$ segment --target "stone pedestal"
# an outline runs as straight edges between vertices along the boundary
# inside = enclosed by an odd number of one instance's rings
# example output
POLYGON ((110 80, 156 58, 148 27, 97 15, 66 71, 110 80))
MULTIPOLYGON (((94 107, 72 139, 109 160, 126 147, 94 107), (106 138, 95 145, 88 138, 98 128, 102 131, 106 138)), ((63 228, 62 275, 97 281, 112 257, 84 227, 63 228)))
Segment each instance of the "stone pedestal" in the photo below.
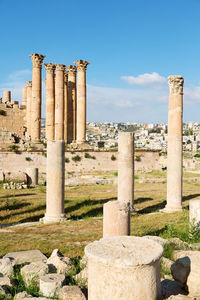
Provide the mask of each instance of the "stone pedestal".
POLYGON ((64 72, 64 140, 67 144, 68 140, 68 72, 66 69, 64 72))
POLYGON ((64 75, 65 67, 67 66, 59 64, 61 65, 56 65, 56 69, 55 88, 55 140, 64 140, 64 75))
POLYGON ((41 222, 47 223, 58 222, 62 222, 66 220, 64 212, 64 194, 65 172, 65 148, 64 141, 47 141, 47 183, 46 206, 46 212, 45 216, 41 222))
POLYGON ((118 138, 118 201, 123 202, 129 202, 132 210, 134 203, 134 133, 132 132, 120 132, 118 138))
POLYGON ((54 73, 56 66, 55 64, 50 63, 46 63, 44 64, 46 71, 46 139, 49 140, 54 140, 55 134, 55 85, 54 78, 55 74, 54 73))
POLYGON ((27 97, 26 112, 26 116, 27 132, 28 136, 31 137, 31 126, 32 128, 31 123, 32 119, 31 115, 32 97, 32 81, 28 81, 27 83, 26 81, 27 89, 27 97))
POLYGON ((29 168, 26 170, 27 178, 27 184, 30 186, 31 185, 35 186, 38 185, 38 168, 29 168))
POLYGON ((31 119, 31 141, 36 142, 40 141, 41 125, 41 107, 42 89, 41 84, 42 86, 41 79, 41 75, 42 63, 45 56, 40 54, 35 53, 29 56, 32 58, 33 67, 32 76, 32 94, 31 119))
POLYGON ((6 103, 11 102, 11 91, 3 91, 3 103, 6 103))
POLYGON ((27 103, 27 87, 23 87, 22 90, 22 105, 25 105, 26 107, 27 103))
POLYGON ((178 74, 177 76, 169 76, 168 78, 170 90, 169 102, 168 125, 168 139, 167 162, 167 204, 163 212, 173 212, 178 211, 182 209, 182 165, 183 161, 182 154, 182 124, 183 102, 183 88, 184 78, 178 74))
POLYGON ((79 60, 75 62, 75 63, 77 67, 77 120, 76 125, 77 123, 77 133, 76 142, 81 144, 86 142, 86 73, 87 65, 90 63, 87 61, 79 60))
POLYGON ((197 227, 200 227, 200 199, 195 199, 197 200, 190 200, 189 203, 189 216, 190 224, 191 224, 197 227))
POLYGON ((103 237, 112 236, 121 236, 130 235, 130 207, 129 203, 122 202, 118 201, 110 201, 103 205, 103 237))
POLYGON ((67 115, 68 125, 68 139, 67 137, 68 143, 70 143, 76 140, 76 69, 77 71, 76 66, 70 65, 71 66, 67 66, 68 74, 68 102, 67 111, 68 117, 67 115))
POLYGON ((153 241, 139 237, 127 236, 121 237, 108 237, 92 243, 86 246, 85 251, 86 256, 88 259, 88 300, 112 299, 119 300, 128 300, 132 299, 137 300, 148 300, 152 299, 157 300, 161 300, 160 269, 160 258, 163 253, 163 248, 157 243, 153 241))

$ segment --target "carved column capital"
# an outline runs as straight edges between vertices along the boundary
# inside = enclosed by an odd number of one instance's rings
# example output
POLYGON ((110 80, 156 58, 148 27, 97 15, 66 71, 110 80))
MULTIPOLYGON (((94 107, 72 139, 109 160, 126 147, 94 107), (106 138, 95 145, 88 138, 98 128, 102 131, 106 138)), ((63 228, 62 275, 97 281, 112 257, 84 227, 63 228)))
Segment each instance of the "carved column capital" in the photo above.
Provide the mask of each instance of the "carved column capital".
POLYGON ((32 87, 32 81, 27 81, 26 83, 27 87, 32 87))
POLYGON ((40 68, 42 67, 42 63, 44 58, 45 58, 45 56, 40 54, 35 53, 28 56, 32 58, 33 67, 40 68))
POLYGON ((63 64, 56 64, 56 71, 65 71, 66 66, 63 64))
POLYGON ((52 63, 44 63, 44 68, 45 66, 46 71, 51 73, 52 72, 56 69, 56 64, 52 63))
POLYGON ((68 67, 67 65, 67 69, 69 74, 76 74, 77 68, 77 67, 73 65, 69 65, 68 67))
POLYGON ((80 60, 73 62, 76 64, 78 72, 79 71, 86 71, 88 63, 89 64, 90 64, 89 61, 80 60))
POLYGON ((168 81, 170 90, 170 94, 183 94, 183 88, 184 80, 183 76, 179 75, 172 75, 168 77, 168 81))

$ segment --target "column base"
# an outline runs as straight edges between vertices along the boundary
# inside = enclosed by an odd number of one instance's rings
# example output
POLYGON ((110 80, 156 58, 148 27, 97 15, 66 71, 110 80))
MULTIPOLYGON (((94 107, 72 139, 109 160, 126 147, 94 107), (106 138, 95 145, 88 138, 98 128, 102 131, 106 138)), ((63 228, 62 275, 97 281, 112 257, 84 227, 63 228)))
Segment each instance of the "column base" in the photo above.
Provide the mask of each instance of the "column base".
POLYGON ((61 214, 60 216, 49 216, 45 214, 45 216, 44 217, 40 219, 40 223, 44 224, 53 223, 62 223, 67 221, 67 218, 65 214, 61 214))
POLYGON ((160 210, 160 212, 169 213, 177 212, 182 211, 183 208, 181 207, 170 207, 166 205, 166 207, 165 208, 160 210))

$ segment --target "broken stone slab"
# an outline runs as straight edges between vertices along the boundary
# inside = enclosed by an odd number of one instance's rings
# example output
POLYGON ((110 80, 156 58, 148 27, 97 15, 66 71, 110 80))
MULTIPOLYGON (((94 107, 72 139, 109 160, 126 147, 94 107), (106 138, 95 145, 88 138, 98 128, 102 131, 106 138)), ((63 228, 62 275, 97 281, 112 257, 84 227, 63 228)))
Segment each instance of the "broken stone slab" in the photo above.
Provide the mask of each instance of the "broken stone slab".
POLYGON ((163 299, 165 299, 173 295, 177 295, 179 294, 183 295, 187 295, 187 291, 185 290, 185 286, 179 282, 167 279, 165 279, 161 281, 161 287, 162 291, 163 299))
POLYGON ((40 277, 46 274, 48 274, 49 269, 47 264, 40 261, 38 262, 34 262, 30 264, 23 267, 22 266, 21 273, 22 277, 26 285, 27 286, 28 286, 33 282, 37 284, 39 287, 39 283, 40 277))
POLYGON ((183 284, 186 284, 190 271, 190 261, 188 257, 185 257, 178 259, 172 264, 171 268, 171 272, 174 279, 175 280, 183 284))
POLYGON ((65 286, 61 288, 59 292, 59 299, 62 300, 86 300, 86 298, 82 291, 81 290, 79 286, 65 286))
POLYGON ((26 251, 12 252, 7 254, 2 258, 12 258, 10 259, 14 260, 14 265, 19 265, 25 263, 29 263, 36 262, 40 261, 45 262, 47 261, 47 257, 38 250, 30 250, 26 251))
MULTIPOLYGON (((180 268, 181 269, 181 275, 184 274, 188 275, 186 282, 188 288, 189 294, 193 296, 200 295, 200 251, 185 251, 179 250, 181 251, 176 250, 178 251, 174 251, 173 255, 176 260, 174 269, 175 271, 175 267, 179 264, 179 270, 180 268), (180 267, 180 263, 181 264, 181 268, 180 267)), ((172 275, 174 276, 173 273, 172 271, 172 275)), ((179 277, 180 280, 180 275, 179 277)))
POLYGON ((58 296, 60 288, 65 284, 65 276, 62 274, 49 274, 42 276, 40 279, 40 292, 43 296, 47 297, 51 297, 58 296))
POLYGON ((170 274, 171 274, 171 267, 174 262, 174 261, 171 260, 165 257, 162 257, 160 261, 162 270, 165 272, 163 273, 170 274))
POLYGON ((7 257, 8 258, 4 257, 1 259, 0 260, 0 277, 6 276, 11 277, 13 273, 13 263, 11 259, 7 257))
POLYGON ((158 243, 162 246, 164 247, 166 244, 170 244, 171 243, 167 240, 158 236, 154 236, 146 235, 147 236, 143 236, 143 238, 149 239, 158 243))
POLYGON ((172 296, 166 300, 200 300, 200 297, 194 297, 186 296, 179 294, 181 295, 172 296))
POLYGON ((65 257, 60 253, 58 249, 54 249, 51 255, 47 260, 47 264, 50 272, 56 272, 59 274, 69 274, 72 269, 72 262, 70 258, 65 257))
POLYGON ((19 292, 16 296, 15 294, 14 300, 35 300, 33 299, 41 300, 45 300, 48 298, 41 297, 37 298, 39 297, 34 297, 30 295, 26 292, 25 291, 20 293, 19 292))
POLYGON ((82 286, 83 285, 87 285, 88 281, 88 267, 86 266, 81 272, 73 276, 73 277, 77 282, 78 284, 82 286))
POLYGON ((0 286, 12 286, 11 281, 9 277, 0 277, 0 286))
POLYGON ((174 244, 174 245, 177 249, 184 250, 191 250, 192 246, 191 248, 191 245, 185 242, 180 239, 175 237, 176 238, 169 238, 169 242, 173 244, 174 244))

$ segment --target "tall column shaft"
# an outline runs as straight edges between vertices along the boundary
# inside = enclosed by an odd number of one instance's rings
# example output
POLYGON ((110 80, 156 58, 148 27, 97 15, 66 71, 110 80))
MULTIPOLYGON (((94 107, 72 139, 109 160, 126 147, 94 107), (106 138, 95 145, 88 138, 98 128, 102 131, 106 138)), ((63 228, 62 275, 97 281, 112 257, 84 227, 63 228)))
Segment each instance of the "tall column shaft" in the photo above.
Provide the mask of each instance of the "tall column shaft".
POLYGON ((132 208, 133 208, 134 202, 134 133, 132 132, 120 132, 118 138, 118 201, 123 202, 129 202, 131 207, 132 208))
POLYGON ((56 69, 55 88, 55 140, 64 140, 64 75, 65 65, 56 65, 56 69))
POLYGON ((51 63, 46 63, 48 64, 44 64, 46 71, 46 139, 49 140, 54 140, 55 134, 55 95, 54 72, 56 65, 51 63))
POLYGON ((47 141, 47 183, 46 206, 46 212, 45 216, 43 220, 44 223, 55 222, 60 222, 65 220, 64 207, 64 194, 65 172, 65 148, 64 141, 47 141))
POLYGON ((28 136, 31 137, 31 120, 32 120, 31 116, 31 112, 32 108, 31 110, 32 100, 32 81, 28 81, 27 83, 26 81, 27 87, 27 99, 26 116, 27 132, 28 136))
POLYGON ((11 91, 4 91, 3 94, 3 103, 11 102, 11 91))
POLYGON ((76 137, 77 143, 84 143, 86 140, 86 71, 87 65, 90 63, 87 61, 80 60, 75 62, 77 66, 77 124, 77 139, 76 137))
POLYGON ((176 211, 182 209, 182 159, 182 124, 183 102, 183 88, 184 78, 181 76, 169 76, 168 80, 170 89, 169 103, 168 124, 168 143, 167 166, 167 203, 166 207, 163 211, 176 211))
POLYGON ((42 63, 45 56, 38 54, 33 54, 29 56, 32 58, 33 67, 32 74, 32 110, 31 114, 32 118, 31 125, 32 126, 31 131, 31 138, 33 142, 41 141, 40 140, 41 124, 41 104, 42 90, 41 85, 42 87, 41 79, 41 75, 42 63))
POLYGON ((22 105, 27 105, 27 87, 23 87, 22 90, 22 105))
POLYGON ((67 144, 68 140, 68 71, 65 70, 64 75, 64 140, 67 144))
POLYGON ((67 67, 68 73, 68 101, 67 110, 68 118, 67 116, 68 124, 68 143, 72 143, 71 142, 76 140, 76 66, 71 65, 67 67))

